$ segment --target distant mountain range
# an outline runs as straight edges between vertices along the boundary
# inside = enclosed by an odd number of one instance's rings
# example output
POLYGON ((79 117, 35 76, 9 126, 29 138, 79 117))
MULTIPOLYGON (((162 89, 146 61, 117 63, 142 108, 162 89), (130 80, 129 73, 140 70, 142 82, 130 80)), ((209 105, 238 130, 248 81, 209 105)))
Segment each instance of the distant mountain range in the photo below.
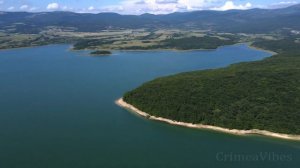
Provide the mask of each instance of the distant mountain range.
POLYGON ((300 29, 300 4, 289 7, 280 9, 260 9, 240 10, 218 11, 199 11, 180 13, 175 13, 164 15, 158 15, 146 14, 135 16, 137 15, 122 15, 114 13, 103 13, 95 14, 64 12, 43 12, 39 13, 17 12, 0 12, 0 29, 7 32, 18 33, 37 33, 48 28, 53 26, 76 31, 89 32, 94 32, 102 30, 111 29, 144 28, 155 29, 166 28, 201 29, 213 30, 221 32, 244 33, 263 33, 270 32, 287 28, 296 29, 296 30, 300 29))

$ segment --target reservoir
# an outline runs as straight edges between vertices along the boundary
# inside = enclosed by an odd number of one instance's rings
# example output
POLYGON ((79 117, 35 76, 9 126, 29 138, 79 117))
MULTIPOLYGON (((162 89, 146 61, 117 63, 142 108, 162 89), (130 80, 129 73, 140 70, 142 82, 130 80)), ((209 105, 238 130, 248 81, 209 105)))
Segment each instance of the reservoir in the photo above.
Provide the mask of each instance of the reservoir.
POLYGON ((89 51, 72 52, 69 45, 56 45, 0 51, 0 168, 7 168, 149 168, 183 168, 188 167, 199 168, 203 167, 228 168, 237 167, 249 168, 258 167, 271 168, 282 167, 295 168, 300 166, 300 142, 290 141, 260 136, 237 136, 213 131, 185 128, 145 119, 127 111, 115 105, 114 101, 119 98, 126 92, 135 88, 146 82, 155 78, 188 71, 225 67, 235 63, 260 60, 270 56, 270 53, 250 48, 245 44, 240 44, 219 48, 215 50, 179 51, 114 51, 111 56, 89 56, 89 51))

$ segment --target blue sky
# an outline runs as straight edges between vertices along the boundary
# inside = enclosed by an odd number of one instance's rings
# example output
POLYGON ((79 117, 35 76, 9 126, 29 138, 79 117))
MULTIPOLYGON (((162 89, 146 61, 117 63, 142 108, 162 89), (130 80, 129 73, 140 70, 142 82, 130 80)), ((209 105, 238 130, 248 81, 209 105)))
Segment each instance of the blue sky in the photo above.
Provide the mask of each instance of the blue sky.
POLYGON ((49 11, 69 11, 86 13, 110 12, 114 12, 124 14, 140 14, 144 13, 163 14, 167 13, 188 11, 201 10, 220 10, 239 9, 243 10, 246 9, 259 7, 260 8, 278 8, 292 5, 300 3, 300 0, 0 0, 0 11, 28 11, 32 12, 49 11))

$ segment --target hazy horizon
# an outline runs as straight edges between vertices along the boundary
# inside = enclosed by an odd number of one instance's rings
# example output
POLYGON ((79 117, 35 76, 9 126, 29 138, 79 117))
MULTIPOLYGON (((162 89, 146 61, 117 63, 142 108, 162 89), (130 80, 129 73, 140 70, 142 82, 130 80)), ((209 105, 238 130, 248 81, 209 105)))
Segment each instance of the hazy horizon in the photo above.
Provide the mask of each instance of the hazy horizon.
POLYGON ((269 9, 282 8, 298 4, 300 3, 300 0, 289 1, 287 0, 267 0, 263 1, 255 0, 112 0, 108 1, 106 0, 102 1, 96 0, 75 0, 75 2, 71 0, 46 0, 42 1, 34 0, 0 0, 0 11, 5 12, 47 12, 62 11, 80 13, 114 13, 130 15, 139 15, 148 13, 151 14, 167 14, 177 12, 185 12, 206 10, 223 11, 236 9, 239 10, 244 10, 256 8, 269 9))

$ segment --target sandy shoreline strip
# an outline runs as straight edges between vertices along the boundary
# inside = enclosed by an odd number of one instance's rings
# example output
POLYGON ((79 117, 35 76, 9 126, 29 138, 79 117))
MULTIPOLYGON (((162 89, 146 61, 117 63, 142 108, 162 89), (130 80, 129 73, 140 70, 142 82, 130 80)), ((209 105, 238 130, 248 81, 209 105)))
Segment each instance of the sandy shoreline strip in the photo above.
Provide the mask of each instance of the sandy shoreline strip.
POLYGON ((174 125, 182 126, 192 128, 204 129, 208 129, 236 135, 241 135, 254 134, 268 136, 272 137, 277 138, 300 141, 300 135, 295 135, 285 134, 270 132, 270 131, 254 129, 250 130, 245 130, 229 129, 215 126, 199 124, 195 124, 182 122, 175 121, 168 119, 165 118, 152 116, 140 110, 124 101, 123 98, 119 98, 121 99, 116 100, 116 104, 122 107, 148 119, 155 120, 168 123, 174 125))
POLYGON ((256 50, 262 51, 272 54, 272 56, 279 54, 278 53, 273 51, 264 49, 254 46, 250 43, 248 44, 247 44, 249 48, 256 50))

